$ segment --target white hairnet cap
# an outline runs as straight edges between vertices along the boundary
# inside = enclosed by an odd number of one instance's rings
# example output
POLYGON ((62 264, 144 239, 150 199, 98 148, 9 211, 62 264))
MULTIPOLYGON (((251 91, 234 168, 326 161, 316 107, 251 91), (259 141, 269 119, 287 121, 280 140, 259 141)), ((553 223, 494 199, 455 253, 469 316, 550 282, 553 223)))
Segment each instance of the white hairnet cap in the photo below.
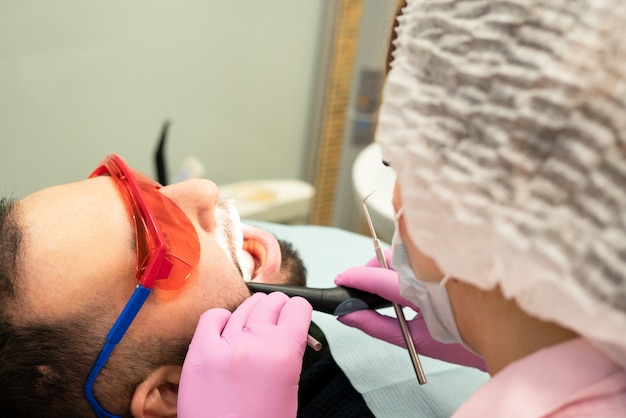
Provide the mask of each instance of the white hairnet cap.
POLYGON ((559 323, 583 335, 626 367, 626 34, 626 3, 622 0, 516 0, 507 2, 410 0, 399 20, 393 62, 384 90, 377 135, 384 157, 397 172, 406 213, 405 218, 411 239, 425 253, 433 257, 443 272, 484 289, 499 287, 507 298, 514 298, 522 309, 535 317, 559 323))

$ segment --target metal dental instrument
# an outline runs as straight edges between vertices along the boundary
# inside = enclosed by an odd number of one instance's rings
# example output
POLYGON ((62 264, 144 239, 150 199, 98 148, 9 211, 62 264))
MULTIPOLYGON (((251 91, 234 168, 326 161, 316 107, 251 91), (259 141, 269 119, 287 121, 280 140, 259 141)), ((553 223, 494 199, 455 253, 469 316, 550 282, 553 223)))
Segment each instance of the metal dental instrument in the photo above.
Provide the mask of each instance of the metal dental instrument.
MULTIPOLYGON (((419 383, 421 385, 426 383, 426 378, 414 344, 401 306, 397 303, 393 303, 393 307, 395 311, 402 333, 406 345, 419 383)), ((373 224, 366 205, 366 200, 375 192, 373 191, 362 200, 362 204, 366 220, 368 224, 373 240, 375 252, 379 263, 384 269, 389 269, 384 252, 377 237, 373 224)))

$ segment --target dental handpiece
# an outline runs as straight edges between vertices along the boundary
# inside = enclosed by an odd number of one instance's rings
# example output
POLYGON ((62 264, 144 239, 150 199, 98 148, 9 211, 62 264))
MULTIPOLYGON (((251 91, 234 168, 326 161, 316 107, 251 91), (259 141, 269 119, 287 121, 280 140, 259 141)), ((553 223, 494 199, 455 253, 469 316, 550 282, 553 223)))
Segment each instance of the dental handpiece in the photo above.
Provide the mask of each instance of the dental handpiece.
POLYGON ((339 316, 360 310, 369 309, 378 309, 392 306, 391 302, 377 295, 356 289, 339 286, 331 288, 311 288, 303 286, 270 284, 262 283, 248 282, 247 285, 252 292, 270 293, 276 291, 280 291, 291 297, 298 296, 305 298, 312 306, 314 310, 321 312, 339 316))

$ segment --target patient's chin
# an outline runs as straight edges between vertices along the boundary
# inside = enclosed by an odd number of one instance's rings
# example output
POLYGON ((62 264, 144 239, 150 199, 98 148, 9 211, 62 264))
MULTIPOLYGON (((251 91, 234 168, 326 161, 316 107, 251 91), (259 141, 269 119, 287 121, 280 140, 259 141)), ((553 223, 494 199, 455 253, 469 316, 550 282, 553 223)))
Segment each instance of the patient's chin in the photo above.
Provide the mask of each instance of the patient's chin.
POLYGON ((288 278, 282 276, 286 276, 282 272, 278 272, 273 274, 266 274, 261 270, 254 273, 250 281, 258 283, 275 284, 285 284, 288 282, 288 278))

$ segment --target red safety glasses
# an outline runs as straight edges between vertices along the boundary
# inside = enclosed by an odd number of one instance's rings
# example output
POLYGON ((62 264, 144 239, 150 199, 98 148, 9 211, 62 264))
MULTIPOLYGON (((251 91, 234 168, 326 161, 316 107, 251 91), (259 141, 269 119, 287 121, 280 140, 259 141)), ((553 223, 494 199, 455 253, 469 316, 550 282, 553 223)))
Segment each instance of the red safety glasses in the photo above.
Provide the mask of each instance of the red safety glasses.
POLYGON ((121 339, 149 295, 153 287, 166 290, 178 289, 182 286, 197 264, 200 253, 200 246, 196 231, 190 220, 176 204, 159 191, 161 185, 143 174, 130 169, 120 156, 113 153, 104 159, 97 169, 89 177, 110 176, 120 192, 121 197, 133 222, 135 230, 137 259, 136 274, 138 284, 133 294, 109 332, 105 343, 95 363, 85 384, 84 391, 86 397, 95 413, 101 417, 116 417, 102 408, 93 395, 93 385, 97 376, 109 357, 113 349, 121 339))
POLYGON ((141 285, 151 288, 155 286, 162 289, 175 289, 181 287, 198 261, 200 249, 196 231, 190 220, 178 206, 158 190, 163 186, 141 173, 130 169, 118 154, 110 154, 89 177, 108 175, 113 179, 134 222, 136 235, 137 259, 136 277, 141 285))

